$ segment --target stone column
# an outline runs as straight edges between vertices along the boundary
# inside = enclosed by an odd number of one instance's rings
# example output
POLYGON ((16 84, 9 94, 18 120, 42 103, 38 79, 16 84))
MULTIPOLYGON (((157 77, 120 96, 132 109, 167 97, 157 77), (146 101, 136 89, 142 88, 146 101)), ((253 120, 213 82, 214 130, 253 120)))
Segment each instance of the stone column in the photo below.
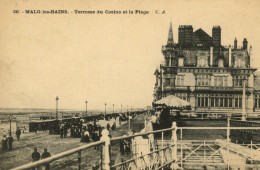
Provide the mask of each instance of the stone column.
POLYGON ((231 47, 230 45, 229 48, 229 54, 228 52, 229 56, 229 67, 231 67, 232 66, 231 61, 232 54, 231 47))
POLYGON ((210 47, 210 65, 212 68, 213 64, 213 47, 210 47))
POLYGON ((246 80, 244 80, 243 83, 243 89, 242 104, 242 121, 246 121, 246 115, 247 117, 246 108, 246 94, 245 89, 246 87, 245 86, 246 80))
POLYGON ((172 146, 173 144, 172 153, 172 158, 174 161, 174 162, 171 167, 172 169, 176 169, 178 168, 178 164, 176 163, 177 161, 177 126, 176 122, 173 122, 172 124, 172 128, 174 128, 174 130, 172 130, 172 146))
POLYGON ((106 129, 105 128, 102 132, 102 136, 100 140, 105 142, 105 143, 102 149, 102 163, 101 167, 102 165, 101 169, 104 170, 110 170, 110 142, 109 131, 106 129))

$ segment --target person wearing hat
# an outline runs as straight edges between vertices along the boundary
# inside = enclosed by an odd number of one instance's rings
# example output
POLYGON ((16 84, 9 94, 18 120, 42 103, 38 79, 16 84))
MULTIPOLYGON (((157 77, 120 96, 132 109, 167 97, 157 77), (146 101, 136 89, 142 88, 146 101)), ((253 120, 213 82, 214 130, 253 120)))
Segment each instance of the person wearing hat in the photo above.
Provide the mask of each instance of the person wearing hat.
POLYGON ((8 149, 8 144, 7 146, 8 141, 6 137, 6 135, 4 135, 2 141, 2 151, 7 151, 8 149))
MULTIPOLYGON (((37 147, 34 147, 34 151, 31 156, 32 157, 32 161, 35 162, 39 160, 40 160, 40 154, 37 150, 37 147)), ((40 167, 37 167, 37 169, 40 169, 40 167)), ((34 170, 35 170, 35 168, 31 168, 34 170)))
POLYGON ((12 149, 13 138, 10 132, 8 139, 9 150, 11 151, 12 149))
POLYGON ((17 139, 19 142, 21 134, 21 129, 20 131, 19 127, 17 127, 16 134, 17 139))
POLYGON ((32 158, 33 162, 35 162, 39 160, 40 160, 40 154, 37 150, 37 147, 34 147, 34 152, 32 154, 32 158))

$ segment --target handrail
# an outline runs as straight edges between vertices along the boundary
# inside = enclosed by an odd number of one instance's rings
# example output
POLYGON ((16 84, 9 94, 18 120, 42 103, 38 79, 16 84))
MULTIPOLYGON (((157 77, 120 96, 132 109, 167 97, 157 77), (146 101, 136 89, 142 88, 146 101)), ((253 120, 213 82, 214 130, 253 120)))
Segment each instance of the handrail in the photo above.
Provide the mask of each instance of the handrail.
MULTIPOLYGON (((70 155, 74 154, 81 151, 94 146, 96 145, 105 144, 105 141, 97 141, 99 142, 95 142, 78 147, 52 156, 48 158, 38 161, 26 164, 12 169, 12 170, 16 170, 27 169, 40 166, 47 164, 64 157, 70 155)), ((253 130, 255 129, 260 130, 260 127, 178 127, 178 129, 183 130, 194 130, 198 129, 205 130, 215 130, 219 129, 228 130, 233 130, 248 129, 253 130)), ((110 141, 125 140, 123 139, 133 138, 137 136, 141 136, 163 132, 173 130, 177 130, 174 128, 169 128, 165 129, 148 132, 142 133, 133 134, 135 135, 116 137, 111 139, 110 141)))
POLYGON ((222 130, 220 129, 225 130, 260 130, 260 127, 178 127, 178 129, 184 130, 182 129, 188 130, 186 129, 193 130, 198 130, 196 129, 205 130, 222 130))
POLYGON ((128 160, 124 162, 120 163, 117 164, 112 166, 112 168, 118 166, 123 165, 123 164, 131 162, 137 159, 141 158, 145 156, 150 155, 154 153, 159 152, 166 149, 171 147, 175 145, 173 144, 169 146, 167 146, 165 147, 151 152, 147 154, 142 155, 138 157, 128 160))
POLYGON ((121 140, 131 138, 138 136, 142 136, 156 133, 168 131, 176 129, 174 128, 166 128, 168 129, 159 130, 148 132, 143 133, 139 133, 132 135, 128 136, 116 137, 111 139, 111 141, 121 140))
MULTIPOLYGON (((18 170, 27 169, 40 166, 47 164, 64 157, 70 155, 74 154, 78 152, 94 146, 97 145, 103 144, 106 142, 104 141, 99 141, 97 142, 92 142, 94 143, 84 145, 67 151, 63 152, 60 153, 45 159, 38 161, 30 163, 23 165, 20 166, 12 169, 13 170, 18 170)), ((149 132, 134 134, 136 135, 126 136, 113 138, 109 141, 114 141, 119 140, 136 137, 136 136, 140 136, 152 134, 167 131, 173 130, 176 128, 167 128, 169 129, 165 129, 154 131, 149 132)))
POLYGON ((13 170, 20 170, 27 169, 40 166, 47 164, 64 157, 70 155, 74 154, 78 152, 94 146, 97 145, 103 144, 106 142, 102 141, 97 141, 99 142, 92 142, 94 143, 84 145, 67 151, 63 152, 60 153, 45 159, 38 161, 26 164, 12 169, 13 170))

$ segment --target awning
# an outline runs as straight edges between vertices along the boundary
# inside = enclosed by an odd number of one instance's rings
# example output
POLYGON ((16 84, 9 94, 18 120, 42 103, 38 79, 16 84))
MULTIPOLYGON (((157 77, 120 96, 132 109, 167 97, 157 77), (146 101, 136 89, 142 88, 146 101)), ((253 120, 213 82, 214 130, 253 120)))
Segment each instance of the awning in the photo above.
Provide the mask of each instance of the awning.
POLYGON ((161 106, 165 106, 169 107, 173 109, 183 110, 186 109, 190 110, 191 108, 191 107, 190 103, 177 97, 173 95, 169 95, 169 96, 163 98, 155 102, 154 105, 156 107, 161 106))

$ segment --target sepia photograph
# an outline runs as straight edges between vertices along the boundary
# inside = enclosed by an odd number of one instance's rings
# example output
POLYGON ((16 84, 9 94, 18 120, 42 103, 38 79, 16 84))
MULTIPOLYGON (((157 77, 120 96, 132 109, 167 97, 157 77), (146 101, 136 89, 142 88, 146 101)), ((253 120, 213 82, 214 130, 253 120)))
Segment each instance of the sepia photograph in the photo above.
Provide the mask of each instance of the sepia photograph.
POLYGON ((105 1, 85 0, 22 0, 0 0, 0 170, 77 170, 172 170, 260 170, 260 11, 260 0, 134 0, 130 1, 116 0, 105 1))

